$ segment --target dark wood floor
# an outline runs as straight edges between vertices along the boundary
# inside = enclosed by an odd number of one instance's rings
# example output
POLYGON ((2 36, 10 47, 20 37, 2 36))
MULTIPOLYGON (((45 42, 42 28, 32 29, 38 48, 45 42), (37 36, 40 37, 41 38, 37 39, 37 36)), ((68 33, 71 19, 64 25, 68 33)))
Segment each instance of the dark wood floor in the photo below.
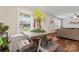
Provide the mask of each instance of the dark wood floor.
POLYGON ((60 39, 56 42, 60 45, 60 50, 62 50, 62 52, 79 52, 79 41, 69 39, 65 38, 57 38, 60 39))

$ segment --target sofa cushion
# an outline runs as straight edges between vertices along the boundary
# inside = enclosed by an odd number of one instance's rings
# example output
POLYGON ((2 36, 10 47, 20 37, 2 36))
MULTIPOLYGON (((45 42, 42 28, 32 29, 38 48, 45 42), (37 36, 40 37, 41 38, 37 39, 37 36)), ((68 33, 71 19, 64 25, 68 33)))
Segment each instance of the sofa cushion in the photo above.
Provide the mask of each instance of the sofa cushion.
POLYGON ((56 30, 57 34, 58 37, 69 38, 70 39, 79 40, 79 30, 77 29, 69 29, 63 28, 65 29, 58 29, 56 30))

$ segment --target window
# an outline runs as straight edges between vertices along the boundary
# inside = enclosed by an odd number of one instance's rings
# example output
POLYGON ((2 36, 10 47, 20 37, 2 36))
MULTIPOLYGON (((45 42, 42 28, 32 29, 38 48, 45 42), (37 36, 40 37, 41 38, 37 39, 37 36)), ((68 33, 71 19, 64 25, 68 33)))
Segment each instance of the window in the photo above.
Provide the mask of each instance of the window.
POLYGON ((20 12, 19 15, 18 19, 19 17, 19 24, 20 32, 23 31, 29 31, 31 26, 31 16, 27 14, 23 13, 20 12))
POLYGON ((59 19, 55 19, 54 22, 54 29, 56 29, 60 28, 60 20, 59 19))

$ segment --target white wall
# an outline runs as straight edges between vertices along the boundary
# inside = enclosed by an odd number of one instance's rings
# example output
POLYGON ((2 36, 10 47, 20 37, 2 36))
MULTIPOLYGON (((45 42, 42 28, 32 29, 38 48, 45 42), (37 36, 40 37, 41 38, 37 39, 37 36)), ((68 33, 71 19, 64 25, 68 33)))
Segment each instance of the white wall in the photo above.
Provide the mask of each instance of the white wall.
POLYGON ((9 28, 8 32, 11 34, 17 34, 18 33, 18 29, 17 24, 18 26, 17 19, 17 11, 16 7, 9 7, 5 6, 7 7, 3 6, 5 7, 0 7, 0 22, 3 22, 4 24, 9 26, 9 28))
POLYGON ((57 18, 53 16, 48 16, 50 15, 46 16, 45 20, 42 22, 42 28, 47 31, 52 31, 60 28, 61 24, 59 23, 61 23, 60 19, 57 18), (52 20, 52 24, 51 22, 52 20))
POLYGON ((42 24, 42 28, 48 31, 52 31, 57 29, 60 28, 60 24, 61 26, 60 22, 61 23, 59 18, 58 18, 54 16, 47 15, 46 14, 45 19, 42 24), (52 20, 52 24, 51 22, 52 20))
POLYGON ((65 28, 79 28, 79 24, 73 24, 69 23, 73 20, 71 19, 64 19, 63 22, 62 26, 65 28))

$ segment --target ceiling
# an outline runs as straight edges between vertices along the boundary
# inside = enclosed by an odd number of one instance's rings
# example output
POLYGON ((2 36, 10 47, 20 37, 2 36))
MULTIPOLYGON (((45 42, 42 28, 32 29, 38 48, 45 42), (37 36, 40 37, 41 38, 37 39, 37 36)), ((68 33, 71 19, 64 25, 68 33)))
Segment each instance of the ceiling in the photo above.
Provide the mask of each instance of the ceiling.
POLYGON ((19 5, 19 8, 23 9, 27 10, 25 9, 32 10, 34 8, 38 8, 44 12, 49 13, 47 14, 52 15, 62 18, 68 18, 72 17, 74 13, 78 13, 79 15, 79 6, 22 6, 20 7, 19 5))

